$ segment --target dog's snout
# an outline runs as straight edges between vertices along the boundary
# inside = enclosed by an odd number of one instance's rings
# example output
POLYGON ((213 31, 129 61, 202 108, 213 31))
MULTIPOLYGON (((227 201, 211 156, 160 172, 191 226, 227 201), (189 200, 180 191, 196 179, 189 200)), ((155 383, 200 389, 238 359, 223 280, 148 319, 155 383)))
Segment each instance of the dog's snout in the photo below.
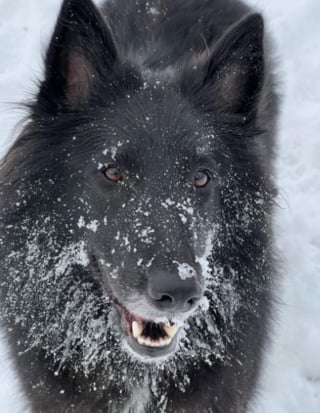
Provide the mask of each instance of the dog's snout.
POLYGON ((148 293, 153 305, 157 308, 164 311, 180 311, 185 312, 191 310, 199 301, 202 295, 202 288, 199 281, 194 277, 183 279, 176 273, 167 271, 153 271, 150 275, 148 286, 148 293))

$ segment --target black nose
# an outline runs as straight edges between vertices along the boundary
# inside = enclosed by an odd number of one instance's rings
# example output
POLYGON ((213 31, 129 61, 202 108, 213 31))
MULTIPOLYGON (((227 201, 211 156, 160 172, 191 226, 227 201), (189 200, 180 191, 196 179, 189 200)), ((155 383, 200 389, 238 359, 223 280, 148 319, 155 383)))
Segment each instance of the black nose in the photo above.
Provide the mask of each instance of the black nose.
POLYGON ((148 287, 149 296, 154 306, 161 310, 172 311, 180 311, 185 312, 191 310, 199 301, 202 295, 202 289, 198 280, 194 277, 192 277, 185 279, 180 278, 178 274, 164 271, 158 271, 153 271, 150 275, 148 287))

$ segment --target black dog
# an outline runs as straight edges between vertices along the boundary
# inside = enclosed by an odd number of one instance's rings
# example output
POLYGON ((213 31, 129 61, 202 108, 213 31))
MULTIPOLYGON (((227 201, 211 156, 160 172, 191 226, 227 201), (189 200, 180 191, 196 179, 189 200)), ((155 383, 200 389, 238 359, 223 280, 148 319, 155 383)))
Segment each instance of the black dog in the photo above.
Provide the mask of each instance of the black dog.
POLYGON ((245 411, 256 384, 269 321, 274 276, 271 219, 274 189, 271 176, 277 101, 272 84, 271 63, 266 50, 262 18, 237 1, 224 0, 110 0, 99 13, 90 0, 65 0, 46 56, 45 76, 23 132, 8 154, 1 167, 1 313, 18 369, 33 412, 54 413, 139 412, 240 413, 245 411))

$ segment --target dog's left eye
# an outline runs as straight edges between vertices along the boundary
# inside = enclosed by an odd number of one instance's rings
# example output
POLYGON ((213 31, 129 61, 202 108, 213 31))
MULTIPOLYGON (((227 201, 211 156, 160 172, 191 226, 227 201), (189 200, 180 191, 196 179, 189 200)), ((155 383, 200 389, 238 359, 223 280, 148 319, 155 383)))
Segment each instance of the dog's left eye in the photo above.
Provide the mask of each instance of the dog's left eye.
POLYGON ((122 172, 120 167, 116 164, 113 164, 109 165, 105 165, 102 171, 105 177, 109 180, 113 182, 117 182, 122 180, 123 178, 122 172))
POLYGON ((210 179, 210 177, 207 171, 202 169, 200 169, 196 171, 193 176, 193 184, 195 188, 200 188, 205 187, 208 183, 210 179))

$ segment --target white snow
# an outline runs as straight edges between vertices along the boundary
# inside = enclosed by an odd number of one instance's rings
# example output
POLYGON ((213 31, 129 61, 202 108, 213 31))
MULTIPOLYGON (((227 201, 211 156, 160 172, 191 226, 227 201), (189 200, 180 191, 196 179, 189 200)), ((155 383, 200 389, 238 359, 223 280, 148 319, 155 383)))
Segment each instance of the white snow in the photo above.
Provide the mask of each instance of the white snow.
POLYGON ((176 261, 173 261, 173 263, 177 265, 178 273, 178 274, 181 279, 182 280, 186 280, 186 279, 194 277, 196 274, 195 270, 188 264, 186 263, 180 263, 176 261))
POLYGON ((0 334, 1 341, 0 354, 0 399, 0 413, 27 413, 28 411, 27 403, 24 399, 22 392, 22 387, 18 380, 13 368, 12 363, 8 355, 8 348, 3 336, 0 334))
MULTIPOLYGON (((247 0, 262 10, 267 18, 267 27, 275 39, 283 101, 280 128, 277 168, 277 179, 280 189, 279 206, 276 222, 283 277, 282 287, 279 291, 279 302, 272 343, 266 350, 265 368, 261 384, 261 394, 252 409, 252 413, 320 413, 320 407, 320 195, 320 108, 320 54, 320 0, 247 0)), ((14 127, 22 115, 21 110, 14 110, 15 104, 22 101, 36 89, 37 78, 41 78, 42 69, 41 58, 54 25, 60 2, 56 0, 0 0, 0 121, 2 133, 0 139, 0 156, 4 154, 12 141, 14 127)), ((0 413, 26 413, 27 409, 20 396, 21 391, 10 363, 7 347, 3 340, 0 349, 0 413)))

